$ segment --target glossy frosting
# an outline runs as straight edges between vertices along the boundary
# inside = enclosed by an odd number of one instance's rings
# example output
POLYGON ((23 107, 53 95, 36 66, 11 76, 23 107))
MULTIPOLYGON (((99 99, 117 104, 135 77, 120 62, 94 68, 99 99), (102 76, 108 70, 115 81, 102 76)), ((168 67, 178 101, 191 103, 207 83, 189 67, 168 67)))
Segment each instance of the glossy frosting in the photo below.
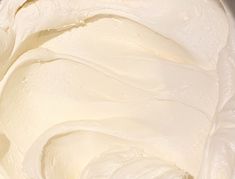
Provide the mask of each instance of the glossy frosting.
POLYGON ((211 179, 231 179, 235 172, 234 167, 235 159, 229 156, 234 156, 235 143, 234 124, 234 83, 235 77, 234 60, 233 19, 228 10, 221 2, 212 0, 56 0, 3 0, 0 5, 0 163, 0 178, 21 179, 151 179, 184 179, 188 178, 211 179))

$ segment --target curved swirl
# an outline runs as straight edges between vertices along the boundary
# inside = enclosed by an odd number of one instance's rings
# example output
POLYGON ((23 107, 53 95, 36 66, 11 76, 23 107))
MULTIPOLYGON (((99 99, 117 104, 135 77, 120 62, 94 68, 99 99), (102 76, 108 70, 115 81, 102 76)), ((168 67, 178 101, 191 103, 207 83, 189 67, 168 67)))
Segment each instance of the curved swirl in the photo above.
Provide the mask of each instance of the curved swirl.
MULTIPOLYGON (((117 131, 120 119, 114 119, 114 125, 107 125, 107 121, 99 121, 99 123, 95 122, 87 121, 71 122, 59 125, 51 129, 38 139, 29 151, 25 160, 25 169, 27 173, 29 173, 31 178, 62 178, 67 177, 74 178, 78 177, 85 178, 93 178, 97 177, 104 178, 117 178, 130 177, 134 178, 139 177, 147 177, 151 178, 158 177, 169 176, 169 178, 174 178, 187 176, 187 174, 173 166, 158 159, 155 155, 150 153, 151 150, 142 144, 140 143, 147 134, 145 134, 134 136, 130 139, 124 138, 125 130, 121 131, 117 131), (61 159, 61 154, 67 156, 65 161, 61 159), (77 141, 74 145, 72 141, 77 141)), ((143 127, 137 126, 132 120, 129 123, 137 128, 142 128, 141 132, 145 131, 143 127)), ((125 123, 128 125, 128 119, 125 123)), ((111 119, 108 120, 110 124, 111 119)), ((125 134, 129 136, 131 134, 125 134)))
MULTIPOLYGON (((226 14, 218 1, 168 0, 130 0, 126 1, 116 0, 32 0, 7 1, 3 0, 0 9, 0 86, 0 132, 4 137, 4 148, 0 148, 0 177, 15 179, 78 179, 125 179, 129 178, 138 179, 164 178, 181 179, 191 178, 210 179, 230 179, 234 170, 232 166, 234 161, 227 156, 233 153, 233 132, 229 130, 233 125, 233 93, 233 50, 234 46, 233 41, 222 51, 227 42, 228 33, 234 34, 234 30, 229 27, 226 14), (214 166, 220 158, 224 164, 214 166)), ((231 26, 233 20, 228 22, 231 26)))

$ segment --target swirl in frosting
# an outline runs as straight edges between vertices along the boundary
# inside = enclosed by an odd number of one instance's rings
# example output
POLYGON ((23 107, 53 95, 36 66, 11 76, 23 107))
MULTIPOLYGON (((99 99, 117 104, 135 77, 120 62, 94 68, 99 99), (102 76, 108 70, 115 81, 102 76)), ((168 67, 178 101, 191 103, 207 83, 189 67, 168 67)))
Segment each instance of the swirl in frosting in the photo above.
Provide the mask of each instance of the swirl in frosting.
POLYGON ((235 68, 234 21, 230 11, 222 2, 214 0, 65 0, 1 0, 0 5, 0 173, 0 179, 171 179, 231 179, 235 177, 235 68))

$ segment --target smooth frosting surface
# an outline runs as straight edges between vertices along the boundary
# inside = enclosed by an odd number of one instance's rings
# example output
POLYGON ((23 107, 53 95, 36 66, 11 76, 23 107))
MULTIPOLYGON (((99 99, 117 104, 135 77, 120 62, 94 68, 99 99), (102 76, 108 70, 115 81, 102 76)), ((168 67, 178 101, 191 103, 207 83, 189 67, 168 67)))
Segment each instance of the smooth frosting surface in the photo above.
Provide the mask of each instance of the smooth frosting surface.
POLYGON ((235 136, 233 131, 234 123, 234 60, 233 19, 228 10, 220 1, 208 0, 164 0, 40 0, 3 0, 0 5, 0 165, 0 178, 23 179, 135 179, 169 179, 229 179, 234 176, 234 160, 229 157, 234 156, 235 136))

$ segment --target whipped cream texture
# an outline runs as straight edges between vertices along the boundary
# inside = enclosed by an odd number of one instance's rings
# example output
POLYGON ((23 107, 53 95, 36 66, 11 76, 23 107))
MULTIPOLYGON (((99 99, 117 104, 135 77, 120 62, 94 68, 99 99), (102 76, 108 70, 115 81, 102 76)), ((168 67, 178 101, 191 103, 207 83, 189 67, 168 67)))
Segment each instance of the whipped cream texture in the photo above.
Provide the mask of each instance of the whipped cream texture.
POLYGON ((235 177, 235 42, 234 20, 229 9, 223 2, 215 0, 59 0, 1 0, 0 6, 0 179, 160 179, 231 179, 235 177))

